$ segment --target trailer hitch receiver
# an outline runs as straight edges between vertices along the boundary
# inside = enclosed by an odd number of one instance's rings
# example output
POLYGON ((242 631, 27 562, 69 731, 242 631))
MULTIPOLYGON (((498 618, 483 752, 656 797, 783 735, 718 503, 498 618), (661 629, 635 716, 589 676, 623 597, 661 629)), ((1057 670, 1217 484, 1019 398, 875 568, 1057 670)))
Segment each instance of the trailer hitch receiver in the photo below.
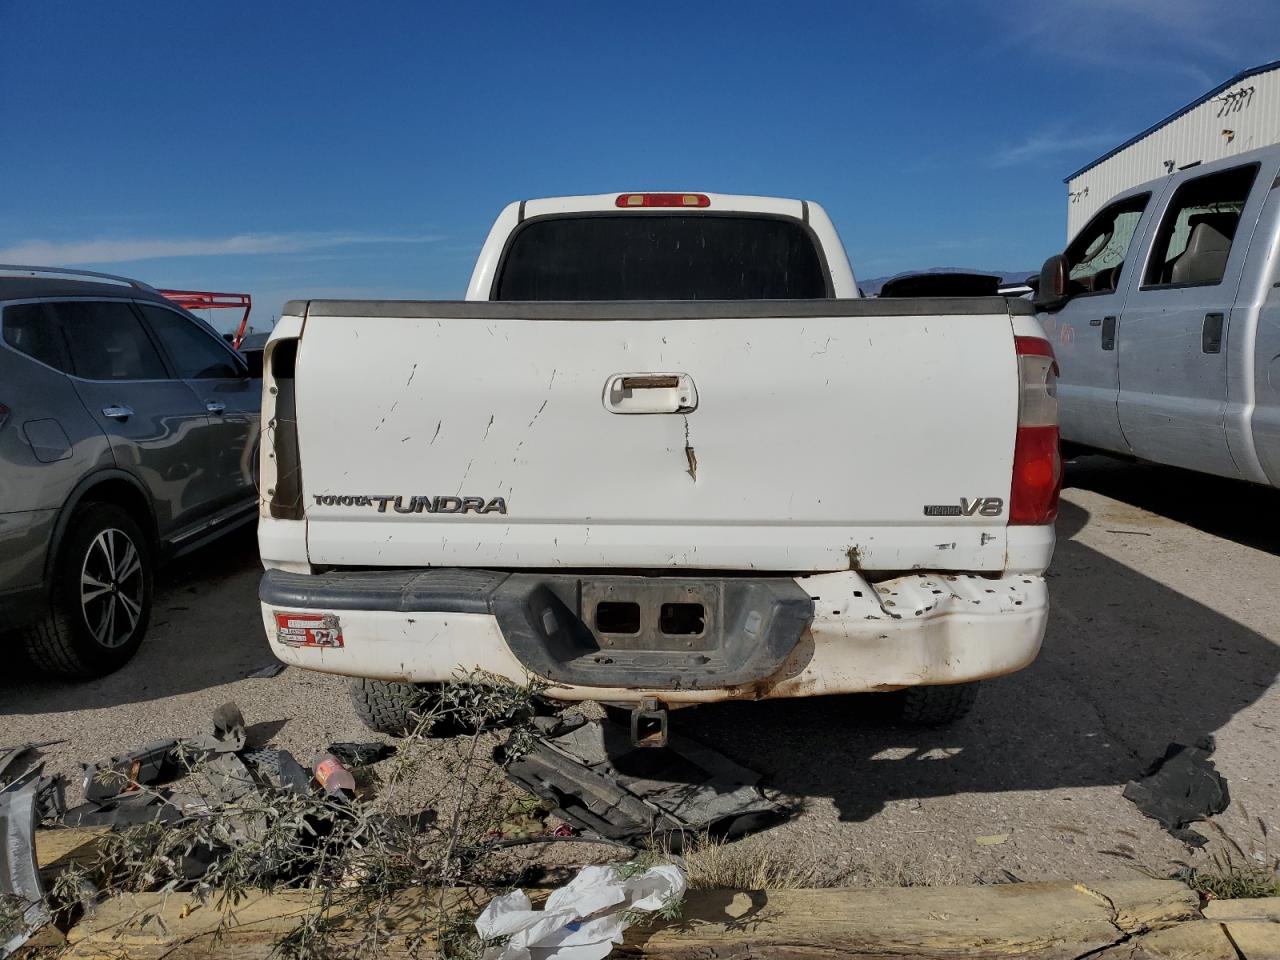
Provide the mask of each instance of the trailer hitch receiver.
POLYGON ((631 739, 634 746, 649 748, 660 748, 667 746, 668 736, 668 709, 655 697, 644 697, 631 713, 631 739))

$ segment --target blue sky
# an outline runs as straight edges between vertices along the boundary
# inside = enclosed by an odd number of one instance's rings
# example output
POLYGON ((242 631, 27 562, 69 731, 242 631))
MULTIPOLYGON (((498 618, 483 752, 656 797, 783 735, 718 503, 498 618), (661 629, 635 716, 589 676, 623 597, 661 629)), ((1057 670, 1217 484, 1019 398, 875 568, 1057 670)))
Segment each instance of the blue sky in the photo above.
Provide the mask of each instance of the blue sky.
POLYGON ((1197 0, 1054 0, 1050 2, 685 3, 541 2, 537 3, 79 2, 0 0, 0 199, 0 261, 87 266, 133 275, 157 285, 252 292, 260 325, 291 296, 457 297, 463 294, 473 258, 500 206, 519 197, 661 188, 799 196, 817 200, 830 211, 862 277, 939 265, 1009 269, 1035 266, 1063 243, 1066 202, 1062 176, 1242 69, 1280 57, 1280 3, 1246 0, 1225 7, 1197 0))

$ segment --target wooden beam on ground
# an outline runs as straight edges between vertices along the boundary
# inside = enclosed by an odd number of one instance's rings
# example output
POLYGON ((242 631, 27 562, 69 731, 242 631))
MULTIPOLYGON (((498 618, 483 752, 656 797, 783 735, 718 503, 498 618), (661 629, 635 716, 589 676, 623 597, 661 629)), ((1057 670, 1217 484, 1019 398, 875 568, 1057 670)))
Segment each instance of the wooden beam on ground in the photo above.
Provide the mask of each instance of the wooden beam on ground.
POLYGON ((109 833, 109 827, 73 827, 36 830, 35 836, 36 856, 42 880, 47 890, 54 877, 69 866, 87 864, 96 858, 101 840, 109 833))
POLYGON ((884 888, 757 892, 703 891, 690 894, 684 922, 651 930, 630 930, 622 955, 678 958, 740 958, 755 957, 804 958, 897 956, 927 958, 1009 957, 1066 958, 1102 949, 1142 930, 1198 917, 1196 894, 1173 881, 1135 880, 1086 886, 1067 883, 1030 883, 972 887, 884 888))
POLYGON ((1220 920, 1269 920, 1280 925, 1280 897, 1268 897, 1264 898, 1224 900, 1212 900, 1203 907, 1203 913, 1206 918, 1220 920))
MULTIPOLYGON (((1013 957, 1057 960, 1130 942, 1141 932, 1199 919, 1197 895, 1174 881, 1137 880, 1081 886, 1068 883, 1035 883, 972 887, 788 890, 763 892, 699 891, 689 894, 682 921, 631 929, 617 956, 676 958, 798 958, 907 956, 925 958, 1013 957)), ((223 957, 246 960, 269 956, 281 939, 296 932, 303 917, 317 909, 319 893, 292 891, 248 896, 227 913, 184 894, 116 897, 70 932, 68 960, 130 957, 134 960, 223 957)), ((408 954, 412 932, 430 927, 435 914, 433 897, 420 891, 397 897, 382 918, 379 940, 391 956, 408 954)), ((362 956, 369 952, 358 944, 368 913, 342 904, 328 914, 335 944, 362 956)), ((483 901, 455 891, 449 902, 473 917, 483 901)), ((421 955, 430 957, 434 942, 427 936, 421 955)))

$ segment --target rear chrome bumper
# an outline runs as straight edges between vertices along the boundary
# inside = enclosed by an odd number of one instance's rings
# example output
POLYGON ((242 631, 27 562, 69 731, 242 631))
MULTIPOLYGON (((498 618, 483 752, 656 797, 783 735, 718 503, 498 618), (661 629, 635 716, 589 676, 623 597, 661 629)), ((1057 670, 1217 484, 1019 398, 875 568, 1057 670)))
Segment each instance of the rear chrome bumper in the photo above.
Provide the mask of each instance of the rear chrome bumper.
POLYGON ((1049 612, 1044 578, 1021 574, 1002 577, 917 573, 872 585, 856 572, 844 572, 792 578, 731 578, 697 581, 676 577, 643 578, 646 587, 723 584, 721 624, 721 637, 693 643, 664 638, 660 652, 648 644, 599 647, 572 603, 583 594, 572 582, 617 583, 625 596, 632 578, 554 577, 475 570, 431 570, 306 575, 267 571, 260 592, 264 622, 274 654, 285 663, 324 672, 405 682, 442 682, 477 669, 520 682, 536 677, 549 684, 548 695, 558 699, 636 702, 649 696, 670 704, 876 691, 919 685, 958 683, 1011 673, 1031 663, 1040 648, 1049 612), (565 621, 577 618, 577 633, 565 633, 565 621), (743 585, 760 588, 742 600, 743 585))

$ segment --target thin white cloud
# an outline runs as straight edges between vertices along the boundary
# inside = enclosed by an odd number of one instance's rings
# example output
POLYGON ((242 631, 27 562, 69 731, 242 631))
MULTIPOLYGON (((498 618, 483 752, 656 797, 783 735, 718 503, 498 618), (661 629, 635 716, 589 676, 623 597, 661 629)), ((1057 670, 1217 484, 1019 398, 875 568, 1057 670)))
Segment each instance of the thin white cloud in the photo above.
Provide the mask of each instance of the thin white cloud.
POLYGON ((38 240, 25 241, 0 248, 0 263, 44 265, 73 265, 100 264, 169 258, 291 254, 363 244, 416 244, 437 242, 446 238, 440 235, 411 236, 351 233, 320 233, 297 232, 276 234, 246 234, 217 238, 140 238, 53 242, 38 240))
POLYGON ((1143 75, 1146 83, 1155 77, 1189 77, 1197 86, 1208 87, 1221 82, 1239 70, 1273 58, 1274 0, 1237 0, 1226 14, 1220 0, 1056 0, 1050 4, 1035 0, 1013 6, 988 0, 984 7, 1006 28, 998 32, 997 48, 1028 50, 1043 58, 1071 61, 1082 67, 1111 74, 1143 75))
POLYGON ((1023 141, 1000 150, 990 158, 991 166, 1006 167, 1032 163, 1074 151, 1091 150, 1113 146, 1124 138, 1113 133, 1103 133, 1080 135, 1068 135, 1054 131, 1043 131, 1031 135, 1023 141))

